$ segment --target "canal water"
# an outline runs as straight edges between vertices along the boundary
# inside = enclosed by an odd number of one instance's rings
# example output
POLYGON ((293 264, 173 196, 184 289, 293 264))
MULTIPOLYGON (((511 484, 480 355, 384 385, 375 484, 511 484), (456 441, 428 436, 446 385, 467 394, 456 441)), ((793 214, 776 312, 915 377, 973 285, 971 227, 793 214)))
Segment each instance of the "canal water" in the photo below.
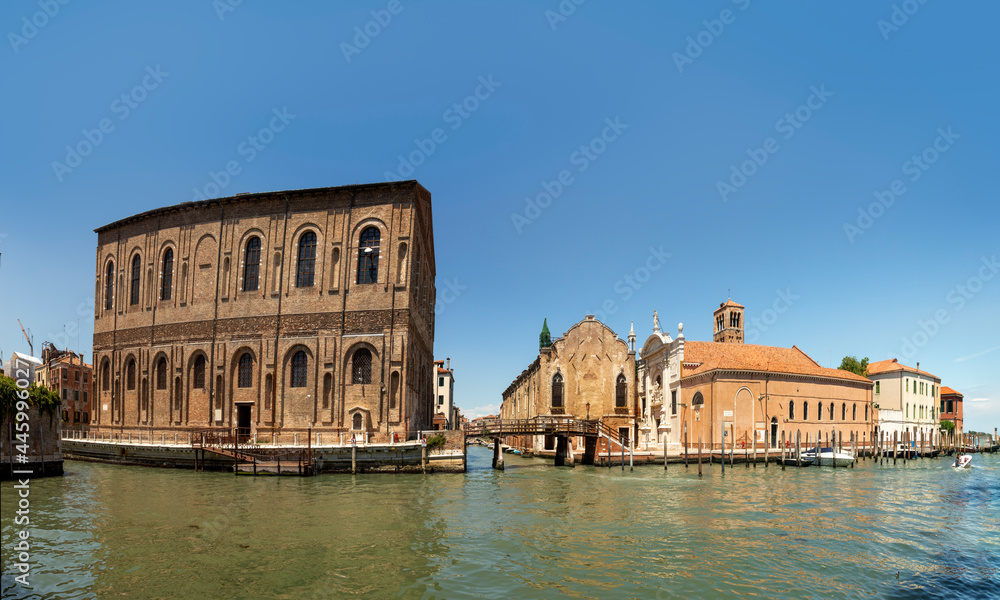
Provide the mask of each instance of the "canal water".
POLYGON ((66 476, 31 482, 31 592, 15 584, 11 570, 16 499, 11 482, 2 483, 3 598, 249 599, 434 598, 873 598, 1000 598, 1000 455, 975 455, 973 470, 955 471, 946 458, 913 461, 893 467, 860 463, 856 469, 727 467, 724 477, 715 464, 699 479, 696 466, 637 466, 635 471, 590 467, 557 470, 544 460, 508 456, 506 472, 491 471, 489 450, 472 447, 467 474, 264 477, 66 462, 66 476))

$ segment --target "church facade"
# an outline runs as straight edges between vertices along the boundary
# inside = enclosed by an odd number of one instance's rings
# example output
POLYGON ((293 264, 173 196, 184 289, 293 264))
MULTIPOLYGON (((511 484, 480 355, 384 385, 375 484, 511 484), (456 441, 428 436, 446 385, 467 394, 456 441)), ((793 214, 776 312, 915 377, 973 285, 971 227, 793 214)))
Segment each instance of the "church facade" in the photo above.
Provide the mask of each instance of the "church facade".
POLYGON ((91 421, 98 433, 140 433, 157 437, 206 428, 236 428, 240 434, 289 443, 308 432, 325 434, 328 441, 345 435, 375 441, 412 436, 430 426, 432 414, 435 281, 435 259, 430 192, 413 181, 240 195, 162 208, 135 215, 97 229, 94 342, 95 404, 91 421))

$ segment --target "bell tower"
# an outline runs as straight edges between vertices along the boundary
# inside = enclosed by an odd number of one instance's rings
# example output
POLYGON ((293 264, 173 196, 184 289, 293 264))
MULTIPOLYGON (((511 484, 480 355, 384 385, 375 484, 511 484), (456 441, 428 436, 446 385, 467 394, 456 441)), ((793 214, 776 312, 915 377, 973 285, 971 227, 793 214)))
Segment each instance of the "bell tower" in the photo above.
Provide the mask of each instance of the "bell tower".
POLYGON ((721 303, 719 308, 714 312, 713 341, 720 343, 744 343, 744 313, 745 307, 729 299, 725 303, 721 303))

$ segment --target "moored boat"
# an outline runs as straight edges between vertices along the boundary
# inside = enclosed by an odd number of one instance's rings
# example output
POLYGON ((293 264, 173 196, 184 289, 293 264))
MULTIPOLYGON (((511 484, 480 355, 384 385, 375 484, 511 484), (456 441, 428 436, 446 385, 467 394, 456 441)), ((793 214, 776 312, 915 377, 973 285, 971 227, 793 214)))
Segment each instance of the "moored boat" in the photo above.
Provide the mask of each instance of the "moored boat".
MULTIPOLYGON (((844 451, 834 451, 832 447, 820 448, 819 459, 820 466, 829 466, 844 467, 849 466, 854 462, 855 458, 851 453, 844 451)), ((812 462, 816 460, 816 449, 811 449, 801 454, 803 459, 809 458, 812 462)))

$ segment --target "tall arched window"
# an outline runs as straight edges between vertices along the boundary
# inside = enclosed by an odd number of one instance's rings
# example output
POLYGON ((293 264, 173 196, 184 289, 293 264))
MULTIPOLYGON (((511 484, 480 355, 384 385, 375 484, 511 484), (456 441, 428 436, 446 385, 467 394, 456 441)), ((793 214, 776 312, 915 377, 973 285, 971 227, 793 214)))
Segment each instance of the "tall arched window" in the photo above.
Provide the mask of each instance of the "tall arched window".
POLYGON ((104 306, 105 310, 111 310, 113 306, 114 269, 113 260, 107 264, 105 279, 105 299, 104 306))
POLYGON ((293 355, 291 362, 290 387, 307 387, 307 356, 305 352, 300 350, 293 355))
POLYGON ((317 238, 315 233, 311 231, 306 231, 300 238, 298 250, 298 261, 296 283, 296 287, 311 287, 314 283, 316 251, 317 238))
POLYGON ((168 248, 164 253, 162 271, 161 300, 170 300, 172 292, 173 251, 172 248, 168 248))
POLYGON ((627 406, 627 382, 624 375, 620 374, 617 379, 616 390, 616 408, 623 408, 627 406))
POLYGON ((829 420, 833 421, 834 419, 834 404, 832 401, 829 406, 829 420))
POLYGON ((126 369, 126 390, 135 390, 135 373, 136 367, 134 359, 129 359, 126 369))
POLYGON ((551 406, 554 408, 563 408, 563 378, 559 372, 553 377, 552 388, 552 397, 551 406))
POLYGON ((364 419, 363 415, 360 413, 354 413, 352 420, 352 428, 355 430, 359 430, 363 429, 364 419))
POLYGON ((909 418, 909 407, 908 402, 905 406, 905 418, 909 418))
POLYGON ((821 401, 819 404, 818 402, 817 413, 817 420, 822 420, 823 416, 823 404, 821 401))
POLYGON ((140 281, 141 261, 140 257, 137 253, 133 258, 131 270, 131 279, 130 302, 133 306, 139 304, 140 294, 140 281))
POLYGON ((206 360, 204 355, 200 354, 195 359, 193 370, 193 388, 198 389, 205 389, 205 374, 206 360))
POLYGON ((808 420, 808 402, 804 400, 803 405, 803 420, 808 420))
POLYGON ((352 361, 352 384, 370 384, 372 371, 372 354, 367 348, 360 348, 354 353, 352 361))
POLYGON ((102 368, 102 391, 110 391, 110 371, 109 362, 105 361, 102 368))
POLYGON ((790 421, 795 419, 794 405, 794 401, 790 401, 789 404, 789 419, 790 421))
POLYGON ((857 407, 856 403, 852 405, 852 420, 855 421, 857 420, 857 407))
POLYGON ((249 352, 245 352, 240 358, 238 366, 238 388, 248 388, 252 387, 253 377, 253 357, 249 352))
POLYGON ((378 277, 379 250, 380 244, 380 232, 377 227, 371 226, 363 230, 360 237, 357 273, 357 283, 362 284, 377 283, 378 277))
POLYGON ((259 284, 260 255, 261 247, 261 242, 259 237, 254 236, 248 240, 245 250, 244 262, 243 285, 243 291, 245 292, 258 290, 259 284))
POLYGON ((842 418, 841 416, 842 421, 846 421, 846 403, 843 403, 842 406, 842 418))
POLYGON ((161 390, 167 389, 167 362, 165 357, 161 357, 157 363, 156 372, 156 389, 161 390))
POLYGON ((865 408, 865 420, 867 423, 868 419, 869 412, 869 407, 866 403, 865 408))

